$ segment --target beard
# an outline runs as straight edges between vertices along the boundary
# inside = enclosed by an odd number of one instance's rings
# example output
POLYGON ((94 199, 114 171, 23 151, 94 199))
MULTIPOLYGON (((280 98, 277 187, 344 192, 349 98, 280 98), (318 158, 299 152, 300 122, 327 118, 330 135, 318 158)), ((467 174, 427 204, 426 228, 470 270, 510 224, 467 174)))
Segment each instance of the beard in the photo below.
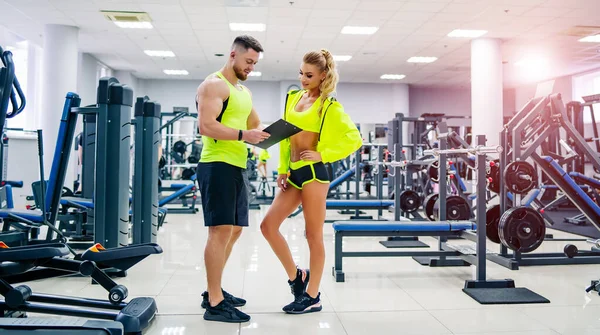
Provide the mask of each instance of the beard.
POLYGON ((238 67, 237 68, 234 64, 233 69, 235 74, 238 79, 244 81, 246 80, 248 76, 247 75, 243 70, 238 67))

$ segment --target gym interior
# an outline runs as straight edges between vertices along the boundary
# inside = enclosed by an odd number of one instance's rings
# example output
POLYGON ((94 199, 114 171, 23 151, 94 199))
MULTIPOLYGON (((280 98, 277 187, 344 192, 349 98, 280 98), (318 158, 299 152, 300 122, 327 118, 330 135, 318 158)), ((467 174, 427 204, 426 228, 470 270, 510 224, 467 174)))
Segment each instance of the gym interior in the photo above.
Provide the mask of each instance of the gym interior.
MULTIPOLYGON (((600 108, 600 2, 596 0, 214 0, 0 0, 0 123, 2 130, 0 185, 0 334, 146 334, 151 335, 216 334, 428 334, 579 335, 600 333, 600 137, 595 109, 600 108), (208 289, 204 252, 208 236, 196 169, 204 149, 197 98, 199 86, 230 59, 233 40, 242 34, 254 37, 265 48, 243 85, 252 92, 252 105, 265 127, 283 118, 288 92, 301 89, 299 69, 307 51, 326 49, 332 54, 340 77, 334 95, 361 134, 363 146, 343 159, 326 163, 329 180, 323 228, 325 263, 319 289, 322 311, 300 315, 285 314, 281 308, 293 300, 284 270, 260 227, 278 192, 280 142, 265 149, 247 143, 246 182, 250 218, 223 269, 221 287, 247 303, 238 309, 252 317, 245 323, 206 322, 202 294, 208 289)), ((298 205, 279 228, 298 267, 308 268, 312 261, 305 225, 305 209, 298 205)))

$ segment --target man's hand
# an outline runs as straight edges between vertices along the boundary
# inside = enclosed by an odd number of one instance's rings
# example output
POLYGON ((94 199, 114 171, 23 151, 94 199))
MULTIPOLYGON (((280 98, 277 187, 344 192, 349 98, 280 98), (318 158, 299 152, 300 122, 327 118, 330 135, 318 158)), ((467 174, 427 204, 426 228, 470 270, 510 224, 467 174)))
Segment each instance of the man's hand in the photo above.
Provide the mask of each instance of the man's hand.
POLYGON ((251 144, 257 144, 270 137, 270 134, 258 129, 253 129, 249 130, 243 131, 242 140, 247 142, 251 144))
POLYGON ((305 150, 300 153, 300 158, 305 161, 311 161, 318 162, 322 160, 321 154, 320 153, 315 151, 305 150))
POLYGON ((286 174, 279 174, 277 178, 277 185, 279 189, 283 192, 287 189, 288 183, 287 184, 288 175, 286 174))

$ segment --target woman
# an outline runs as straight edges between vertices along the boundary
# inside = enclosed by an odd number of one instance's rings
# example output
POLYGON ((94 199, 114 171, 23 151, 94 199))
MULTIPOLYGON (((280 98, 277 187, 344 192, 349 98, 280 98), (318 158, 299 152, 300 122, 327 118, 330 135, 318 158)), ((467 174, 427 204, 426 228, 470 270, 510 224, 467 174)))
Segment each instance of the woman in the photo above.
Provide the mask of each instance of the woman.
POLYGON ((334 162, 347 157, 361 147, 362 141, 360 133, 339 102, 329 95, 335 91, 338 79, 335 63, 331 54, 326 50, 305 53, 300 72, 301 90, 291 91, 287 94, 284 113, 284 119, 302 129, 299 133, 280 143, 280 160, 278 170, 277 184, 280 189, 261 225, 261 231, 286 270, 290 287, 295 298, 293 302, 283 308, 286 313, 297 314, 321 311, 319 287, 324 267, 325 257, 323 238, 323 226, 325 218, 329 179, 324 163, 334 162), (282 223, 301 203, 303 207, 306 236, 310 251, 310 270, 297 269, 286 241, 278 229, 282 223))
POLYGON ((267 161, 270 157, 270 156, 267 150, 263 149, 262 149, 259 155, 259 161, 257 166, 257 170, 261 173, 261 177, 263 178, 267 178, 267 167, 266 165, 267 161))

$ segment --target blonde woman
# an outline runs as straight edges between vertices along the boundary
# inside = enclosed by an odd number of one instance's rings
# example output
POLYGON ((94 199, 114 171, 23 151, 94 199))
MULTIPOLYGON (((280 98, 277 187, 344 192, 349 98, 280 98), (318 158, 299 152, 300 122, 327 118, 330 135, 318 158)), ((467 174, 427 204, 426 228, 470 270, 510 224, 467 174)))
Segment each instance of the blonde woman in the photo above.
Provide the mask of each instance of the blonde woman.
POLYGON ((335 92, 338 76, 335 63, 331 54, 326 50, 308 52, 304 55, 299 74, 302 89, 288 92, 285 105, 284 119, 302 129, 299 133, 280 143, 280 160, 278 170, 277 184, 280 190, 261 224, 261 231, 287 272, 289 285, 294 296, 294 301, 283 308, 286 313, 295 314, 317 312, 322 309, 319 288, 325 261, 325 253, 323 239, 323 227, 326 209, 326 199, 329 187, 329 177, 324 163, 333 162, 345 158, 362 146, 362 138, 356 126, 345 112, 343 107, 331 94, 335 92), (297 268, 285 239, 279 231, 280 224, 302 203, 305 222, 306 237, 310 251, 310 268, 305 270, 297 268))

